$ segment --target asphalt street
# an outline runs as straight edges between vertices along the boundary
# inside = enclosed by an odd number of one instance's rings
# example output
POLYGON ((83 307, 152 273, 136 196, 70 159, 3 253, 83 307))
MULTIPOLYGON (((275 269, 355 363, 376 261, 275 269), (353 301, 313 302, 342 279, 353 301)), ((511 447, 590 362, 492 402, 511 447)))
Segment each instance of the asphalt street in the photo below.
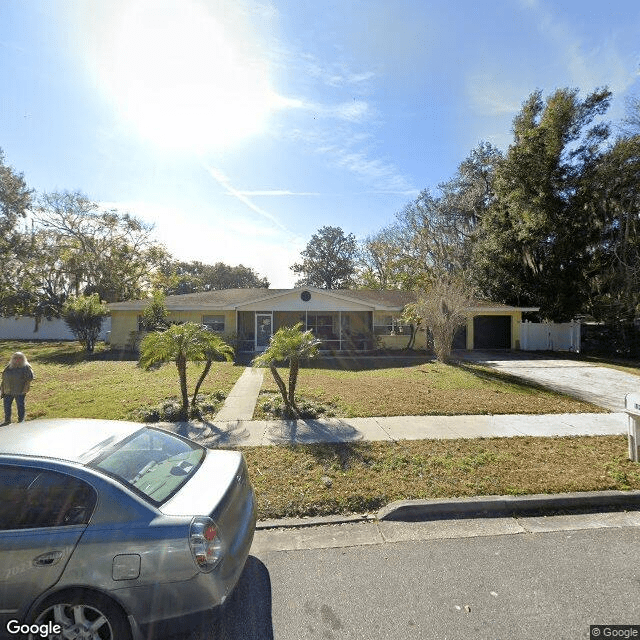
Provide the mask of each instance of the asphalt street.
POLYGON ((258 532, 255 546, 237 589, 221 612, 189 617, 157 630, 163 640, 236 640, 365 639, 404 640, 408 638, 450 639, 533 640, 589 638, 590 624, 640 624, 640 513, 629 513, 473 520, 446 520, 415 524, 370 522, 286 531, 280 530, 258 532))

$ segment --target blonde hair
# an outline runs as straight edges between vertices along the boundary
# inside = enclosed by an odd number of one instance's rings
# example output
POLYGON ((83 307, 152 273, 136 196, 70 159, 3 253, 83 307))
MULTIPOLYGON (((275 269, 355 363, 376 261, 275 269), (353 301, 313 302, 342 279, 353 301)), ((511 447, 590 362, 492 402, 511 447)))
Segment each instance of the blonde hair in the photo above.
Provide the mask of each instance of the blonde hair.
POLYGON ((16 368, 20 366, 29 366, 28 361, 24 353, 20 352, 15 352, 11 357, 8 366, 12 368, 16 368), (18 365, 16 361, 20 358, 23 360, 23 365, 18 365))

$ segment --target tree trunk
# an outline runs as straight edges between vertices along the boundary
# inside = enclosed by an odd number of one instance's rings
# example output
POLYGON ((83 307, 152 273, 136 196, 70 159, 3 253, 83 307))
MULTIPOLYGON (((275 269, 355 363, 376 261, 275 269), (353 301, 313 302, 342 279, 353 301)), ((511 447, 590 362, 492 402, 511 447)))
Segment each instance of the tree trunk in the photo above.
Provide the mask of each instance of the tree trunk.
POLYGON ((176 365, 178 370, 180 385, 182 400, 182 416, 183 420, 188 420, 189 410, 189 402, 187 385, 186 364, 186 358, 183 356, 179 356, 176 360, 176 365))
POLYGON ((410 330, 411 332, 409 341, 407 345, 407 350, 413 350, 413 348, 415 344, 417 329, 415 325, 411 324, 410 326, 410 330))
POLYGON ((434 349, 437 360, 443 363, 449 363, 451 356, 453 337, 451 331, 445 328, 438 328, 433 331, 434 343, 434 349))
POLYGON ((296 404, 295 399, 295 391, 297 383, 298 374, 299 368, 299 360, 296 358, 290 358, 289 377, 289 387, 288 392, 289 404, 294 408, 296 416, 300 414, 296 404))
POLYGON ((198 380, 196 385, 191 403, 194 408, 197 403, 197 396, 202 383, 203 383, 211 368, 212 364, 212 360, 207 360, 205 366, 201 375, 198 380))
POLYGON ((287 409, 293 416, 297 416, 297 412, 294 407, 290 404, 288 396, 286 387, 284 382, 277 371, 275 364, 270 364, 270 369, 273 377, 278 387, 284 402, 287 409))

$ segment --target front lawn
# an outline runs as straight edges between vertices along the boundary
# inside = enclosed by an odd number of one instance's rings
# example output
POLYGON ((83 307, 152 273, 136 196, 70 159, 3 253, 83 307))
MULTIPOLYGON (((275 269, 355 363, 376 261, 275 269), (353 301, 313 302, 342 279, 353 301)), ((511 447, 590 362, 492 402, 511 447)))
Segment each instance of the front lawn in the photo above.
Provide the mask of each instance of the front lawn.
MULTIPOLYGON (((78 417, 129 420, 142 420, 139 411, 145 407, 155 406, 179 394, 178 374, 174 363, 166 364, 155 370, 145 371, 139 367, 133 356, 110 351, 100 344, 93 355, 86 355, 78 344, 71 342, 34 342, 0 341, 0 360, 3 369, 14 351, 23 351, 33 368, 36 377, 27 396, 27 419, 43 417, 50 418, 73 418, 78 417)), ((213 394, 220 391, 226 396, 244 370, 242 366, 215 362, 201 390, 201 394, 213 394)), ((188 363, 189 388, 191 393, 201 369, 201 365, 188 363)))
MULTIPOLYGON (((340 368, 344 361, 340 359, 319 360, 300 370, 297 391, 297 395, 317 403, 330 405, 335 415, 342 417, 368 417, 414 415, 511 414, 531 414, 589 412, 605 412, 602 408, 522 381, 482 365, 468 362, 445 365, 434 360, 422 359, 402 360, 363 358, 359 360, 350 360, 345 364, 350 368, 340 368)), ((262 391, 269 396, 278 392, 270 372, 266 370, 262 391)), ((270 417, 261 407, 259 401, 254 420, 270 417)), ((281 373, 285 380, 289 371, 285 369, 281 373)))
MULTIPOLYGON (((398 499, 504 494, 547 493, 612 489, 640 489, 640 466, 627 460, 627 440, 622 436, 558 438, 520 438, 347 443, 243 448, 256 493, 260 518, 337 514, 371 511, 398 499)), ((480 365, 443 365, 427 360, 407 362, 362 360, 359 365, 307 368, 301 370, 299 389, 303 395, 333 400, 344 416, 404 415, 409 414, 530 413, 602 411, 592 405, 526 385, 480 365)), ((137 361, 99 346, 96 353, 88 357, 76 343, 54 343, 1 341, 0 363, 7 362, 14 351, 24 351, 37 376, 27 397, 27 417, 77 417, 140 420, 139 410, 146 407, 178 395, 178 377, 173 363, 147 373, 137 366, 137 361)), ((226 396, 245 368, 231 363, 215 363, 201 391, 226 396)), ((201 369, 199 365, 188 364, 190 389, 201 369)), ((270 374, 266 371, 264 388, 275 390, 270 374)))
POLYGON ((636 360, 613 358, 607 358, 599 356, 584 355, 578 358, 581 360, 595 365, 608 367, 628 373, 633 375, 640 376, 640 363, 636 360))
POLYGON ((435 440, 278 446, 242 448, 256 493, 259 519, 371 512, 399 499, 423 499, 485 495, 511 495, 584 491, 640 489, 640 466, 627 459, 627 439, 623 436, 545 438, 527 437, 456 440, 435 440))

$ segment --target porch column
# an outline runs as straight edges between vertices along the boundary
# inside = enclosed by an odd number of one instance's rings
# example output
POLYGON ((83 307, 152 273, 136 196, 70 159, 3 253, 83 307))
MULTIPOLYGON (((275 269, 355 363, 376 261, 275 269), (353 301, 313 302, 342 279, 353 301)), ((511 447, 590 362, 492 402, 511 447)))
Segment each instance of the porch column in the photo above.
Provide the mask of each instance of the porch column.
POLYGON ((341 315, 341 311, 339 311, 339 328, 338 326, 339 332, 339 351, 343 350, 342 349, 342 334, 341 315))
POLYGON ((466 346, 467 350, 474 350, 474 317, 472 314, 467 320, 467 342, 466 346))

